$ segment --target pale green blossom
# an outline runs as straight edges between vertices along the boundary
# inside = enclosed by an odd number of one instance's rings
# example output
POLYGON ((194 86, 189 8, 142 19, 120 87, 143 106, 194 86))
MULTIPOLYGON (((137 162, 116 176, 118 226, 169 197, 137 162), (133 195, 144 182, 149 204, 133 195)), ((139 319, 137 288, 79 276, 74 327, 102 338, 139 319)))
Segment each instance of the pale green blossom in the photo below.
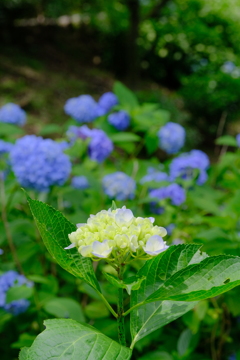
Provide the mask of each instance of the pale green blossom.
POLYGON ((103 258, 110 262, 119 263, 123 261, 126 263, 130 261, 134 258, 149 258, 149 256, 154 256, 167 249, 168 247, 162 238, 168 233, 165 228, 153 225, 154 218, 148 218, 134 217, 133 212, 124 206, 120 209, 110 209, 101 211, 95 215, 91 215, 86 224, 78 224, 78 228, 68 236, 71 243, 66 249, 69 249, 75 246, 83 257, 90 257, 94 260, 99 260, 103 258))

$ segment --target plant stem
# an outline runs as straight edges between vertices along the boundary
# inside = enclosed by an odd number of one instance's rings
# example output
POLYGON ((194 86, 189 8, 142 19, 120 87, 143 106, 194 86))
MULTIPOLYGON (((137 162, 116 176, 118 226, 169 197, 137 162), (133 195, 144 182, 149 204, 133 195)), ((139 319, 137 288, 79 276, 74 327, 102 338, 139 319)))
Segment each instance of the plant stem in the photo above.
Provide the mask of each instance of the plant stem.
MULTIPOLYGON (((119 341, 121 345, 126 346, 126 339, 125 332, 124 319, 123 312, 124 314, 123 295, 123 288, 119 288, 118 291, 118 303, 117 310, 118 318, 117 316, 118 329, 118 333, 119 341)), ((123 277, 122 276, 124 270, 124 266, 122 265, 120 265, 118 269, 118 276, 121 281, 123 277)))
POLYGON ((118 315, 111 306, 106 299, 102 293, 98 292, 98 294, 101 298, 105 304, 106 306, 116 319, 117 317, 118 319, 118 315))
POLYGON ((144 304, 144 300, 143 302, 137 304, 130 308, 125 312, 122 313, 122 316, 126 316, 127 315, 133 310, 136 308, 137 308, 144 304))
POLYGON ((23 270, 16 251, 13 240, 8 221, 6 207, 6 201, 5 192, 4 179, 0 179, 0 191, 1 195, 2 215, 2 219, 6 233, 6 235, 11 252, 16 266, 21 274, 24 274, 23 270))
POLYGON ((119 341, 121 345, 126 346, 125 328, 124 323, 124 319, 123 312, 124 314, 123 299, 123 290, 124 289, 120 288, 118 290, 119 297, 118 298, 118 308, 117 306, 118 316, 117 320, 118 326, 118 333, 119 341))

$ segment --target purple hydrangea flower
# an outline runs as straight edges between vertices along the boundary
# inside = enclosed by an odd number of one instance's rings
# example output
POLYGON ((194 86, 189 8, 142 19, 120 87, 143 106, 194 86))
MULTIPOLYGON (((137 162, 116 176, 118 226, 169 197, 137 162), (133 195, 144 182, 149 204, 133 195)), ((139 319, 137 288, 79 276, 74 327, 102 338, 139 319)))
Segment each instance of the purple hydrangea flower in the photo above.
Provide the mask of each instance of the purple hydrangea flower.
POLYGON ((86 122, 91 122, 101 115, 99 114, 100 110, 98 105, 96 101, 89 95, 81 95, 81 96, 73 98, 68 99, 64 107, 65 113, 73 118, 77 121, 81 123, 86 122))
POLYGON ((240 134, 237 134, 236 139, 238 148, 239 146, 240 148, 240 134))
MULTIPOLYGON (((173 183, 166 187, 150 190, 149 195, 150 198, 157 199, 160 201, 166 199, 170 199, 172 204, 178 206, 182 204, 186 199, 186 195, 185 191, 180 185, 173 183)), ((164 208, 158 205, 159 204, 155 201, 154 200, 151 204, 151 211, 157 214, 161 214, 164 212, 164 208)))
POLYGON ((82 190, 85 189, 89 188, 89 184, 88 179, 84 176, 74 176, 72 179, 71 184, 73 188, 82 190))
POLYGON ((169 179, 168 175, 164 172, 159 171, 153 168, 148 168, 148 174, 143 177, 140 181, 141 184, 143 184, 147 182, 156 181, 154 182, 168 181, 169 179))
POLYGON ((167 226, 166 225, 167 234, 170 235, 171 235, 173 231, 176 227, 176 225, 172 223, 170 224, 167 226))
POLYGON ((129 126, 130 122, 130 118, 129 114, 125 111, 119 111, 114 113, 113 113, 108 116, 108 122, 116 128, 117 130, 122 131, 126 129, 129 126))
POLYGON ((0 155, 7 153, 9 153, 11 149, 12 149, 14 145, 13 144, 0 139, 0 155))
POLYGON ((170 165, 170 178, 173 182, 176 178, 180 177, 187 180, 194 178, 194 170, 197 169, 199 173, 196 183, 200 185, 204 184, 207 180, 208 176, 206 171, 210 164, 208 156, 200 150, 193 150, 188 153, 184 153, 177 157, 178 158, 173 159, 170 165))
POLYGON ((114 93, 110 92, 105 92, 99 99, 98 104, 100 107, 100 108, 104 110, 104 114, 108 113, 111 109, 119 103, 118 100, 117 96, 114 93))
POLYGON ((103 187, 105 194, 109 196, 110 198, 118 200, 122 200, 133 199, 135 195, 136 185, 135 181, 129 176, 122 172, 119 171, 105 176, 102 180, 103 187))
POLYGON ((39 191, 45 192, 49 191, 50 186, 55 185, 63 185, 68 178, 71 171, 71 164, 67 155, 63 153, 60 145, 51 139, 43 139, 42 137, 38 137, 34 135, 26 135, 17 141, 10 153, 10 160, 13 171, 17 179, 21 186, 39 191))
POLYGON ((29 287, 33 287, 33 283, 29 281, 25 278, 25 276, 19 274, 15 271, 11 270, 7 272, 0 276, 0 308, 2 308, 6 311, 13 314, 13 315, 17 315, 26 311, 30 304, 30 302, 29 301, 25 299, 21 299, 13 301, 9 303, 6 303, 6 295, 8 290, 13 287, 18 286, 25 285, 29 287))
POLYGON ((22 110, 20 106, 16 104, 12 103, 9 103, 0 108, 0 122, 8 123, 10 124, 22 126, 23 125, 26 123, 26 114, 24 110, 22 110))
POLYGON ((169 122, 161 128, 158 133, 159 143, 159 147, 167 153, 172 154, 176 153, 184 146, 186 133, 185 135, 185 129, 180 125, 176 123, 170 122, 169 122))

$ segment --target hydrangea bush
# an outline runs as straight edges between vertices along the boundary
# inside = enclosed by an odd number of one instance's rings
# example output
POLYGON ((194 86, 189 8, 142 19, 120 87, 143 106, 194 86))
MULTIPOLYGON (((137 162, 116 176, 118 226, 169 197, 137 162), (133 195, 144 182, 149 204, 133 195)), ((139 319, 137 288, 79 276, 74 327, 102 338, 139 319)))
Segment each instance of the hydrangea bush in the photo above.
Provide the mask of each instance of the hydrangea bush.
POLYGON ((212 166, 206 153, 201 150, 191 150, 186 139, 187 128, 171 119, 170 114, 156 104, 140 103, 132 92, 117 82, 112 91, 95 98, 89 95, 81 95, 67 101, 65 108, 67 123, 59 137, 49 132, 44 138, 37 135, 25 135, 17 116, 12 123, 1 121, 0 162, 0 202, 1 206, 0 265, 0 331, 6 341, 0 347, 3 360, 16 357, 21 347, 20 359, 42 360, 52 358, 76 359, 80 358, 107 359, 148 359, 189 360, 195 358, 202 360, 216 359, 216 352, 225 358, 238 353, 237 339, 239 308, 239 232, 239 167, 240 159, 238 136, 222 136, 216 140, 216 149, 222 155, 212 166), (34 225, 21 186, 29 192, 28 201, 39 232, 34 225), (227 335, 221 324, 228 324, 227 335), (210 347, 209 338, 213 339, 210 347), (43 246, 41 236, 47 249, 43 246))

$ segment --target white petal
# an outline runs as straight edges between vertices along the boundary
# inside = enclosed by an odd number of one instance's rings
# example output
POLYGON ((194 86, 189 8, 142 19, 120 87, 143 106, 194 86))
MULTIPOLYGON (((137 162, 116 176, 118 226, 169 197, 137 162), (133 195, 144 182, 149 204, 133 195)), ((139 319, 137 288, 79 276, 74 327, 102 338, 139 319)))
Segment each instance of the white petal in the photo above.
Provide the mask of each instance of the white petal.
POLYGON ((66 249, 68 249, 66 250, 76 247, 76 245, 77 244, 73 243, 71 244, 67 247, 63 248, 66 249))

